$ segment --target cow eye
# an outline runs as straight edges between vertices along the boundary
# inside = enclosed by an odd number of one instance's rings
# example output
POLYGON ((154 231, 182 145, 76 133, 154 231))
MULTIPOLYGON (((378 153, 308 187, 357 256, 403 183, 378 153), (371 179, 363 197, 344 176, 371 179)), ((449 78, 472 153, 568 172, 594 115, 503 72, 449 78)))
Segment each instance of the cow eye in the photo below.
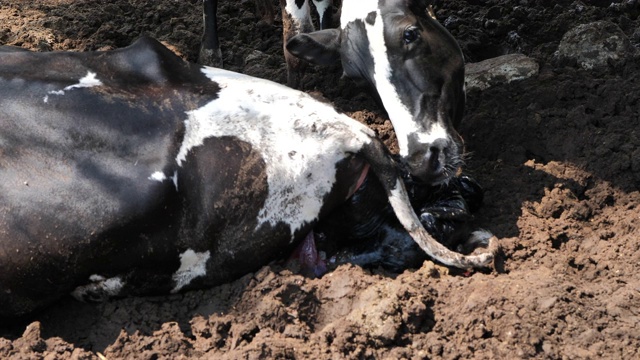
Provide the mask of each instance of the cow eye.
POLYGON ((403 40, 405 44, 409 44, 417 40, 419 35, 417 29, 414 27, 409 27, 404 30, 403 35, 403 40))

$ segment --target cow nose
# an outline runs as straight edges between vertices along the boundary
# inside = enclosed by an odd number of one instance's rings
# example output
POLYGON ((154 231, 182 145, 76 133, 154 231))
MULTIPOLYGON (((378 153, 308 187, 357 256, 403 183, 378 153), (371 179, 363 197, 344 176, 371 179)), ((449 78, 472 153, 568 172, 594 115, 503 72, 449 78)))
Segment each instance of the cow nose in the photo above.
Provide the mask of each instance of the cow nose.
POLYGON ((445 149, 446 149, 448 141, 444 139, 437 139, 429 145, 428 151, 425 156, 426 169, 427 173, 432 175, 436 177, 442 174, 444 170, 446 159, 445 149))
POLYGON ((452 171, 462 165, 460 159, 457 155, 458 148, 455 141, 445 138, 438 138, 428 143, 424 143, 420 144, 420 148, 415 150, 414 154, 406 159, 411 174, 416 180, 433 185, 437 185, 447 180, 448 177, 452 175, 452 171))

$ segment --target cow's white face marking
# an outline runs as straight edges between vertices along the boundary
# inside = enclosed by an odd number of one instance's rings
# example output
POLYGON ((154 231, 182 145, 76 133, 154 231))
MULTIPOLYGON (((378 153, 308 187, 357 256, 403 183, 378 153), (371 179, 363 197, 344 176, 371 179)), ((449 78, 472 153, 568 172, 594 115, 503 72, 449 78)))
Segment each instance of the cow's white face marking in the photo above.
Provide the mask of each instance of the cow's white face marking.
POLYGON ((440 121, 434 124, 433 124, 429 132, 426 133, 424 132, 417 133, 419 142, 425 144, 430 144, 434 143, 437 139, 447 139, 448 135, 446 129, 442 126, 440 121))
POLYGON ((268 185, 268 197, 258 216, 257 228, 266 223, 274 226, 279 223, 288 224, 293 238, 294 232, 306 224, 317 219, 325 195, 329 193, 335 181, 336 163, 345 157, 345 153, 355 153, 375 135, 372 130, 346 116, 338 113, 329 105, 319 102, 306 94, 273 82, 219 69, 204 67, 202 72, 220 86, 219 98, 198 109, 189 112, 185 125, 185 137, 175 161, 181 166, 186 160, 187 153, 194 147, 202 145, 205 138, 212 137, 232 136, 251 145, 253 149, 261 154, 265 162, 268 185))
POLYGON ((120 277, 106 278, 100 275, 94 274, 89 277, 90 284, 79 286, 72 291, 71 295, 79 301, 84 301, 87 296, 95 300, 100 299, 106 300, 106 298, 116 296, 118 295, 125 284, 120 277))
POLYGON ((360 0, 356 1, 343 1, 341 12, 341 17, 340 22, 343 30, 349 22, 355 21, 359 19, 364 20, 369 13, 378 11, 378 0, 360 0))
POLYGON ((69 85, 61 90, 57 90, 49 91, 44 98, 44 102, 47 103, 50 95, 64 95, 66 91, 78 88, 86 88, 90 87, 99 86, 103 84, 96 76, 96 73, 89 71, 86 76, 80 79, 78 83, 73 85, 69 85))
POLYGON ((401 101, 398 92, 390 80, 392 75, 392 71, 388 57, 387 50, 384 38, 384 23, 381 17, 380 11, 376 10, 377 16, 373 26, 364 21, 366 31, 370 44, 369 49, 374 61, 374 75, 375 85, 385 108, 389 115, 397 135, 399 150, 401 156, 407 156, 409 152, 408 147, 408 135, 418 131, 412 116, 408 108, 401 101))
POLYGON ((206 264, 210 257, 210 250, 199 254, 191 249, 187 249, 184 253, 180 254, 180 260, 181 264, 179 268, 172 277, 175 283, 175 287, 171 291, 171 293, 175 293, 181 290, 185 286, 189 284, 195 278, 206 275, 206 264))
POLYGON ((172 176, 170 178, 166 176, 163 172, 159 171, 157 171, 152 174, 147 178, 150 180, 154 181, 163 182, 168 179, 170 179, 173 183, 176 189, 177 192, 178 188, 178 174, 177 169, 172 176))
POLYGON ((360 1, 345 1, 342 7, 341 22, 343 31, 351 21, 361 20, 364 25, 369 44, 369 48, 374 64, 374 72, 373 77, 377 91, 390 118, 397 136, 400 155, 404 157, 409 156, 409 135, 417 135, 417 140, 424 144, 430 144, 439 139, 449 139, 448 134, 440 123, 440 119, 432 119, 435 124, 431 129, 421 129, 407 106, 401 101, 398 91, 391 81, 393 74, 384 37, 385 25, 378 7, 378 0, 364 0, 360 1), (377 14, 373 26, 364 20, 372 11, 377 14))

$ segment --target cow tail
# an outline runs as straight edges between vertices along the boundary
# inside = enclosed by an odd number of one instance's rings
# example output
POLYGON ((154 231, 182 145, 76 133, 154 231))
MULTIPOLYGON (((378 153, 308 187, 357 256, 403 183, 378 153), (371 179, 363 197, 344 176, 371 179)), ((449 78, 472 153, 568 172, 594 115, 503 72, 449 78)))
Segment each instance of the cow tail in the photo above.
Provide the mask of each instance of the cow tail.
POLYGON ((411 205, 407 192, 401 177, 398 165, 392 158, 383 143, 376 138, 372 137, 370 142, 364 145, 361 153, 382 184, 395 214, 402 225, 425 253, 432 258, 446 265, 464 269, 483 268, 492 267, 495 254, 498 250, 497 239, 493 237, 489 239, 487 248, 481 254, 465 255, 452 251, 436 241, 423 227, 411 205))

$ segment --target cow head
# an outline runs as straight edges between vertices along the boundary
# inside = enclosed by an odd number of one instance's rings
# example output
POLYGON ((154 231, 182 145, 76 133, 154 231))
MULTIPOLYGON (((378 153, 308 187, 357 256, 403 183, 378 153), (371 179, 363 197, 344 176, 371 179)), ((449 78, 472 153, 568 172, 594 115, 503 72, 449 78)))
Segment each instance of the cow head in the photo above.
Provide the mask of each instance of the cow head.
POLYGON ((287 50, 299 57, 316 64, 327 65, 341 61, 345 74, 350 77, 363 79, 373 87, 389 116, 397 135, 400 154, 415 177, 432 184, 437 184, 447 180, 461 164, 462 141, 455 129, 461 119, 464 106, 464 62, 462 53, 454 38, 436 21, 427 14, 428 0, 345 0, 342 5, 341 28, 324 30, 295 36, 287 42, 287 50))

